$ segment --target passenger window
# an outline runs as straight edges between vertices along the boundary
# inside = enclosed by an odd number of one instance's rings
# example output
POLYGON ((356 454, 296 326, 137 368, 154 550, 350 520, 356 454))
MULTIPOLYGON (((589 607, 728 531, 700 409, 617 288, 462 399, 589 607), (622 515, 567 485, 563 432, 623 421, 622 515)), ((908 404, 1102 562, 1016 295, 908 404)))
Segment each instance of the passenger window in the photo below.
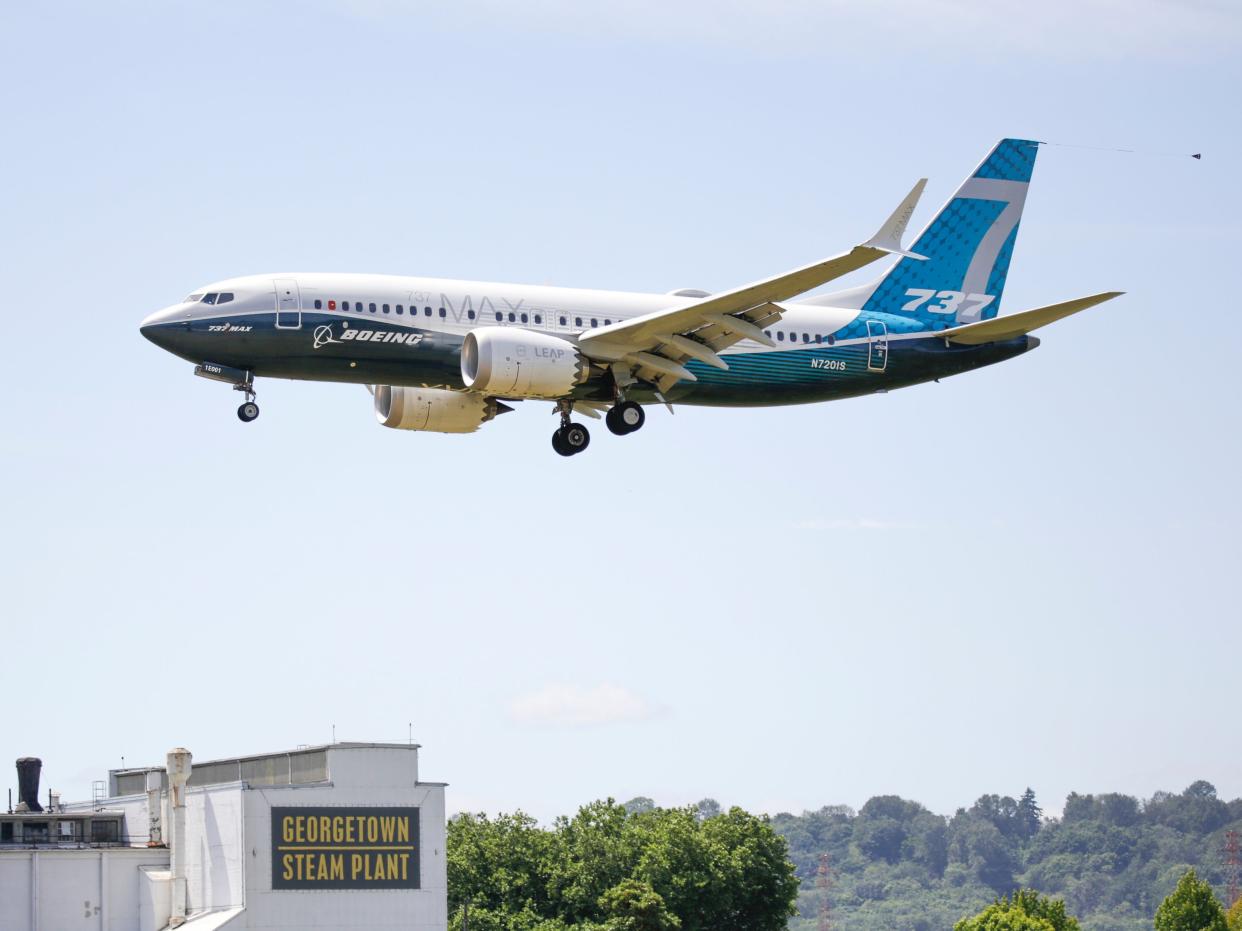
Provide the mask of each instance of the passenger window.
POLYGON ((221 293, 217 299, 216 303, 219 304, 230 302, 234 299, 233 293, 229 292, 221 293))
POLYGON ((476 312, 472 309, 468 311, 468 320, 474 320, 476 316, 476 312))
POLYGON ((503 316, 501 312, 497 311, 495 314, 495 319, 498 323, 503 321, 503 316))
POLYGON ((350 301, 342 301, 342 310, 346 312, 350 310, 350 301))
POLYGON ((815 340, 817 344, 818 343, 822 344, 823 340, 823 338, 822 334, 816 334, 815 340))
POLYGON ((521 322, 526 323, 528 322, 528 316, 526 313, 522 313, 521 316, 521 322))
POLYGON ((432 308, 430 307, 425 307, 425 316, 430 317, 432 314, 432 308))
POLYGON ((772 332, 770 331, 765 330, 764 332, 766 336, 770 339, 772 336, 772 332))
POLYGON ((808 333, 804 332, 802 335, 802 339, 804 343, 810 343, 810 337, 808 333))
POLYGON ((322 304, 321 299, 315 299, 314 304, 315 309, 322 309, 322 304))
POLYGON ((830 334, 827 339, 828 344, 831 345, 835 344, 835 336, 830 334))
POLYGON ((593 328, 598 326, 598 321, 596 318, 592 318, 591 321, 591 325, 593 328))
POLYGON ((219 293, 208 293, 203 297, 202 303, 209 304, 214 304, 219 293))
POLYGON ((605 319, 604 324, 605 322, 605 326, 611 325, 611 320, 609 319, 605 319))
POLYGON ((567 326, 567 319, 564 315, 559 318, 559 326, 567 326))
POLYGON ((395 308, 396 313, 400 315, 403 314, 403 305, 397 304, 395 308))
POLYGON ((371 313, 375 313, 377 309, 376 305, 373 301, 369 305, 369 310, 371 313))
POLYGON ((446 317, 446 309, 442 307, 440 308, 439 309, 439 315, 442 319, 446 317))
POLYGON ((784 341, 785 335, 783 331, 777 331, 777 337, 778 341, 784 341))
POLYGON ((511 323, 516 321, 516 317, 514 313, 510 312, 508 315, 508 319, 511 323))
POLYGON ((382 307, 382 312, 386 314, 390 312, 390 306, 387 304, 383 304, 382 307))
POLYGON ((581 317, 575 317, 575 325, 579 327, 583 326, 583 322, 581 317))
POLYGON ((542 323, 542 318, 540 314, 534 314, 534 321, 537 325, 542 323))

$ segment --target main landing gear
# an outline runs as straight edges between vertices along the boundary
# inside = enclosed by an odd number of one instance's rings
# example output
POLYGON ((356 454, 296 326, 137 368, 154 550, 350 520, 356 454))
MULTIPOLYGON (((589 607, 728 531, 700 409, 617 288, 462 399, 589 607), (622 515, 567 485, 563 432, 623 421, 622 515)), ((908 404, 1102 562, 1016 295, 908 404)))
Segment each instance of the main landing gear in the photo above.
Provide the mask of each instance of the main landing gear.
POLYGON ((590 435, 585 426, 571 422, 572 402, 563 400, 557 403, 557 410, 560 415, 561 425, 554 433, 552 437, 552 444, 554 449, 559 455, 568 457, 581 452, 586 449, 590 442, 590 435))
MULTIPOLYGON (((568 457, 581 452, 586 449, 590 442, 590 434, 585 426, 571 421, 572 401, 560 401, 556 407, 561 419, 561 425, 552 435, 552 444, 555 451, 560 455, 568 457)), ((642 407, 635 402, 623 400, 614 405, 605 416, 606 425, 613 434, 620 436, 635 432, 645 424, 645 413, 642 407)))
POLYGON ((605 417, 606 425, 613 434, 620 436, 635 432, 645 424, 645 412, 640 405, 632 401, 622 401, 610 408, 605 417))

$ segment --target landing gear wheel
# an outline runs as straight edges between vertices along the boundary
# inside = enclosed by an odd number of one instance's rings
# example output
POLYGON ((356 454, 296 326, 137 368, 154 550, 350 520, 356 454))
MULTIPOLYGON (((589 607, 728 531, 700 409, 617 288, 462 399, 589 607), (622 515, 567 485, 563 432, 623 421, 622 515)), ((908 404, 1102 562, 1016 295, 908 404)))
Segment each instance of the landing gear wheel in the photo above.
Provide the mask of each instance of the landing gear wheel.
POLYGON ((256 420, 260 412, 258 405, 252 401, 248 401, 241 404, 237 410, 237 414, 240 420, 247 423, 256 420))
POLYGON ((606 415, 606 423, 610 431, 616 435, 626 435, 640 429, 645 424, 645 413, 642 406, 632 401, 623 401, 609 410, 606 415))
POLYGON ((586 449, 590 441, 590 435, 586 428, 579 424, 572 423, 560 428, 553 434, 552 443, 554 450, 562 456, 571 456, 581 452, 586 449))

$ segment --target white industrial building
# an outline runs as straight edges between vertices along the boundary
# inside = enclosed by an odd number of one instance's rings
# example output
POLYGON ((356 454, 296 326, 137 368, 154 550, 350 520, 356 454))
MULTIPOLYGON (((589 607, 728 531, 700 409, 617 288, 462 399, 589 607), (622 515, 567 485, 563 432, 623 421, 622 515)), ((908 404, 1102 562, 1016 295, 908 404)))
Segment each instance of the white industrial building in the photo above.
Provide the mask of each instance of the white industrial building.
POLYGON ((110 771, 106 790, 89 802, 38 804, 35 763, 35 792, 24 791, 15 811, 0 815, 0 931, 158 931, 163 928, 210 929, 331 929, 394 928, 447 931, 444 784, 419 781, 417 744, 336 743, 291 751, 196 763, 184 749, 170 752, 165 766, 110 771))

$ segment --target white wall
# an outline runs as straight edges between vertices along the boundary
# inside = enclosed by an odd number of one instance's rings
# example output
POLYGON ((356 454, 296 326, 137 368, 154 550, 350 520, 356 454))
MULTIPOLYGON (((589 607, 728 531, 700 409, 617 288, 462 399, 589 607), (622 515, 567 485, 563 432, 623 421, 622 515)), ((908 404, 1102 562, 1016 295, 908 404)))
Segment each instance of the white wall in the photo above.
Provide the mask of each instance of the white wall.
POLYGON ((138 848, 105 848, 101 849, 0 850, 0 931, 133 931, 138 925, 140 867, 145 865, 166 868, 169 863, 167 850, 138 848), (31 909, 37 892, 38 914, 31 909), (33 886, 37 874, 37 891, 33 886))

